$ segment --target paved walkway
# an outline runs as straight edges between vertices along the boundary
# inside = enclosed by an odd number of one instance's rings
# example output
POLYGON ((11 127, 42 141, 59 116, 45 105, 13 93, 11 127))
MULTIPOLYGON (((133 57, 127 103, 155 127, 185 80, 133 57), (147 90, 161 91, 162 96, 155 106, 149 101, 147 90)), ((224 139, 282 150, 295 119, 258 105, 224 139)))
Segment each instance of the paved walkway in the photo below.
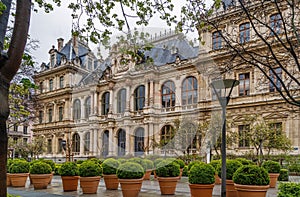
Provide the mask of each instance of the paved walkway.
MULTIPOLYGON (((87 196, 92 197, 122 197, 122 193, 120 188, 117 190, 106 190, 103 179, 101 179, 98 190, 98 194, 86 195, 82 194, 82 190, 78 189, 77 191, 71 192, 63 192, 61 180, 60 176, 54 176, 52 182, 47 189, 39 190, 34 190, 33 186, 29 184, 29 179, 25 187, 26 188, 18 188, 8 187, 8 193, 16 195, 19 195, 23 197, 62 197, 60 196, 69 197, 87 196)), ((158 182, 154 180, 144 181, 142 187, 141 191, 139 195, 141 197, 148 197, 161 196, 159 187, 158 182)), ((190 192, 187 181, 187 177, 183 177, 177 184, 176 191, 175 195, 165 195, 163 196, 170 196, 183 197, 190 196, 190 192)), ((221 185, 215 185, 213 192, 213 197, 219 197, 221 192, 221 185)), ((267 193, 267 197, 277 197, 277 187, 275 188, 270 188, 267 193)), ((295 182, 300 182, 300 177, 294 176, 295 177, 290 177, 290 181, 295 182)))

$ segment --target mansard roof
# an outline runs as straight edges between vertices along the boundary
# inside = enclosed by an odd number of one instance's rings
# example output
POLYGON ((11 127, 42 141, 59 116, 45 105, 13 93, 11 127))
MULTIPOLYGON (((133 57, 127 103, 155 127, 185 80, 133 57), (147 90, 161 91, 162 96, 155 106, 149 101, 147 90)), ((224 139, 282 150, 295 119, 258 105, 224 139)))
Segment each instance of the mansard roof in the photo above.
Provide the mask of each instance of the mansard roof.
MULTIPOLYGON (((145 58, 152 58, 154 66, 161 66, 175 62, 177 57, 183 60, 194 58, 198 56, 199 48, 192 46, 189 42, 184 36, 183 34, 176 34, 171 37, 164 39, 160 38, 159 42, 153 41, 154 46, 148 51, 143 51, 145 58)), ((107 68, 111 68, 111 57, 108 57, 105 61, 100 64, 93 72, 89 74, 81 80, 79 84, 88 84, 94 82, 94 83, 99 81, 103 74, 103 71, 107 68), (100 77, 96 80, 95 77, 100 77)))

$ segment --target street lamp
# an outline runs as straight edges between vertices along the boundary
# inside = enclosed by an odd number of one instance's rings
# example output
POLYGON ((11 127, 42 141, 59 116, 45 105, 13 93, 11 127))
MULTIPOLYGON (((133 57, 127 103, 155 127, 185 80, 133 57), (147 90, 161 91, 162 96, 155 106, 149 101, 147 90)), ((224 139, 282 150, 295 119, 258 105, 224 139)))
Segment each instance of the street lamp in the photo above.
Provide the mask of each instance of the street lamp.
POLYGON ((232 93, 233 87, 239 85, 239 81, 234 79, 223 79, 225 80, 220 80, 212 81, 210 85, 213 89, 214 92, 217 97, 222 108, 222 123, 223 123, 222 127, 221 150, 222 156, 221 161, 222 159, 221 174, 222 183, 221 188, 221 197, 226 197, 226 107, 229 102, 231 93, 232 93))

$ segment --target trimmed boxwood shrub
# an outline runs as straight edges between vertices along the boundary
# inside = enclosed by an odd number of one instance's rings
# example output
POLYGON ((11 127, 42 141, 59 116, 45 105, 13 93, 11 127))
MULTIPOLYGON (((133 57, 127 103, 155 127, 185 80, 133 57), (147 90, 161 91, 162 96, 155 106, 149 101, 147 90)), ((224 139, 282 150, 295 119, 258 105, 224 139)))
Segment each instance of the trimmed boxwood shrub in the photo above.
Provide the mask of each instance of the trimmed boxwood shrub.
POLYGON ((59 169, 59 174, 62 176, 77 176, 79 173, 78 167, 76 163, 72 162, 67 162, 63 163, 59 169))
POLYGON ((127 160, 123 158, 119 158, 118 160, 120 164, 127 162, 129 160, 127 160))
POLYGON ((102 169, 101 165, 96 162, 87 160, 88 161, 83 162, 79 167, 79 176, 84 177, 88 177, 101 176, 102 174, 102 169))
POLYGON ((55 175, 59 175, 59 170, 62 164, 55 164, 55 168, 54 173, 55 175))
POLYGON ((49 159, 44 159, 46 160, 41 160, 44 162, 50 165, 50 166, 53 172, 55 169, 55 165, 54 161, 49 159))
POLYGON ((8 173, 28 173, 30 168, 30 164, 26 161, 22 160, 16 160, 12 162, 10 166, 8 171, 10 172, 8 173))
POLYGON ((142 163, 142 159, 137 157, 133 157, 135 158, 131 158, 127 161, 132 162, 134 162, 140 164, 142 163))
POLYGON ((154 166, 153 161, 152 161, 148 159, 143 159, 142 162, 142 166, 143 166, 145 170, 149 170, 154 169, 154 166))
MULTIPOLYGON (((242 163, 237 160, 226 160, 226 178, 227 180, 231 180, 233 179, 233 175, 239 167, 243 166, 242 163)), ((222 166, 220 162, 220 165, 217 166, 217 169, 218 175, 221 179, 222 178, 221 175, 221 166, 222 166)))
POLYGON ((9 172, 9 168, 12 163, 13 163, 13 159, 9 158, 7 160, 7 172, 9 172))
POLYGON ((180 159, 177 159, 173 161, 176 162, 178 165, 179 163, 180 169, 183 169, 185 165, 184 161, 180 159))
POLYGON ((117 170, 117 177, 120 179, 139 179, 143 177, 144 175, 144 171, 143 167, 139 164, 134 162, 127 162, 120 165, 117 170))
POLYGON ((213 166, 215 170, 215 174, 218 174, 217 169, 218 165, 221 165, 221 160, 213 160, 210 162, 211 163, 209 164, 213 166))
POLYGON ((244 165, 254 165, 256 164, 252 161, 245 158, 238 158, 234 159, 239 161, 244 165))
POLYGON ((38 162, 34 162, 30 167, 30 174, 51 174, 52 170, 51 166, 48 164, 44 162, 40 161, 38 162))
POLYGON ((279 181, 288 181, 289 180, 289 176, 288 171, 287 169, 280 169, 280 174, 278 178, 279 181))
POLYGON ((188 166, 186 166, 188 165, 184 166, 183 170, 182 175, 183 176, 187 177, 188 175, 188 166))
POLYGON ((119 168, 120 163, 119 161, 113 158, 109 158, 109 159, 104 160, 103 164, 102 162, 103 174, 107 175, 116 174, 117 170, 118 166, 119 168))
POLYGON ((262 167, 266 169, 268 173, 280 173, 281 166, 280 166, 279 162, 274 161, 270 160, 266 161, 265 160, 262 164, 262 167))
POLYGON ((197 160, 193 161, 191 161, 188 165, 188 171, 190 171, 190 170, 193 166, 193 165, 197 164, 201 164, 204 163, 204 162, 197 160))
POLYGON ((168 160, 164 160, 157 164, 156 171, 156 175, 159 177, 175 177, 179 176, 180 172, 180 167, 177 163, 173 162, 171 162, 168 160))
POLYGON ((286 183, 280 183, 278 187, 278 192, 277 197, 296 197, 300 196, 300 183, 288 182, 286 183))
POLYGON ((77 159, 76 164, 81 164, 86 161, 84 160, 78 160, 77 159))
POLYGON ((203 163, 201 164, 196 164, 191 168, 189 173, 188 176, 189 183, 194 184, 213 184, 215 181, 215 170, 212 165, 203 163))
POLYGON ((300 174, 300 164, 294 163, 293 164, 289 164, 288 167, 289 172, 292 173, 296 174, 300 174))
POLYGON ((268 172, 264 168, 254 165, 246 165, 237 169, 233 176, 233 182, 237 184, 248 185, 268 185, 270 181, 268 172))
POLYGON ((158 158, 156 159, 155 159, 153 163, 154 163, 154 167, 156 168, 159 163, 165 159, 161 158, 158 158))

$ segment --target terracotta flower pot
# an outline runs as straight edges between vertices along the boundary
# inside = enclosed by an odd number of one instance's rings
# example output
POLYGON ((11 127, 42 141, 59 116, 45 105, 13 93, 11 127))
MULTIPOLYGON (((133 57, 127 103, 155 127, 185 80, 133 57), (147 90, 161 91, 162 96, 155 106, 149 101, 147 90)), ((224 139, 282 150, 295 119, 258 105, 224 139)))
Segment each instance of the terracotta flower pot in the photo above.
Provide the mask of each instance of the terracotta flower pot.
POLYGON ((221 184, 221 178, 217 175, 219 174, 215 174, 215 184, 219 184, 217 185, 221 184))
POLYGON ((116 174, 108 175, 103 174, 103 176, 105 184, 107 190, 117 190, 119 185, 119 181, 117 176, 116 174))
POLYGON ((199 197, 203 196, 208 197, 212 197, 213 187, 214 189, 214 184, 189 184, 190 189, 191 197, 199 197))
POLYGON ((11 186, 11 180, 9 174, 10 173, 7 173, 6 180, 7 186, 11 186))
POLYGON ((270 188, 275 188, 276 186, 277 180, 280 174, 278 173, 269 173, 270 181, 269 186, 270 184, 270 188))
POLYGON ((147 170, 146 171, 146 172, 144 176, 144 180, 150 180, 150 178, 152 171, 151 169, 147 170))
POLYGON ((154 179, 157 180, 157 177, 155 169, 153 172, 154 176, 154 179))
POLYGON ((78 186, 78 182, 79 176, 61 176, 63 187, 64 192, 71 191, 77 191, 78 186))
POLYGON ((50 177, 49 180, 48 184, 51 184, 54 172, 52 172, 50 177))
POLYGON ((122 190, 123 197, 138 197, 141 187, 142 186, 143 178, 139 179, 119 179, 119 180, 122 190))
POLYGON ((233 180, 226 180, 226 197, 238 197, 236 188, 235 188, 233 180))
POLYGON ((174 195, 175 193, 176 188, 178 180, 179 180, 179 177, 158 177, 159 184, 162 196, 163 195, 174 195))
POLYGON ((265 186, 250 185, 246 185, 234 184, 236 188, 238 196, 239 197, 265 197, 268 189, 269 187, 269 185, 265 186))
POLYGON ((51 177, 51 174, 30 174, 31 180, 34 187, 34 189, 46 189, 48 185, 50 177, 51 177))
POLYGON ((11 173, 8 175, 10 176, 11 184, 13 187, 25 187, 25 186, 29 173, 11 173))
POLYGON ((97 176, 93 177, 80 177, 80 187, 82 188, 83 194, 93 194, 97 193, 98 188, 101 177, 100 176, 97 176))

